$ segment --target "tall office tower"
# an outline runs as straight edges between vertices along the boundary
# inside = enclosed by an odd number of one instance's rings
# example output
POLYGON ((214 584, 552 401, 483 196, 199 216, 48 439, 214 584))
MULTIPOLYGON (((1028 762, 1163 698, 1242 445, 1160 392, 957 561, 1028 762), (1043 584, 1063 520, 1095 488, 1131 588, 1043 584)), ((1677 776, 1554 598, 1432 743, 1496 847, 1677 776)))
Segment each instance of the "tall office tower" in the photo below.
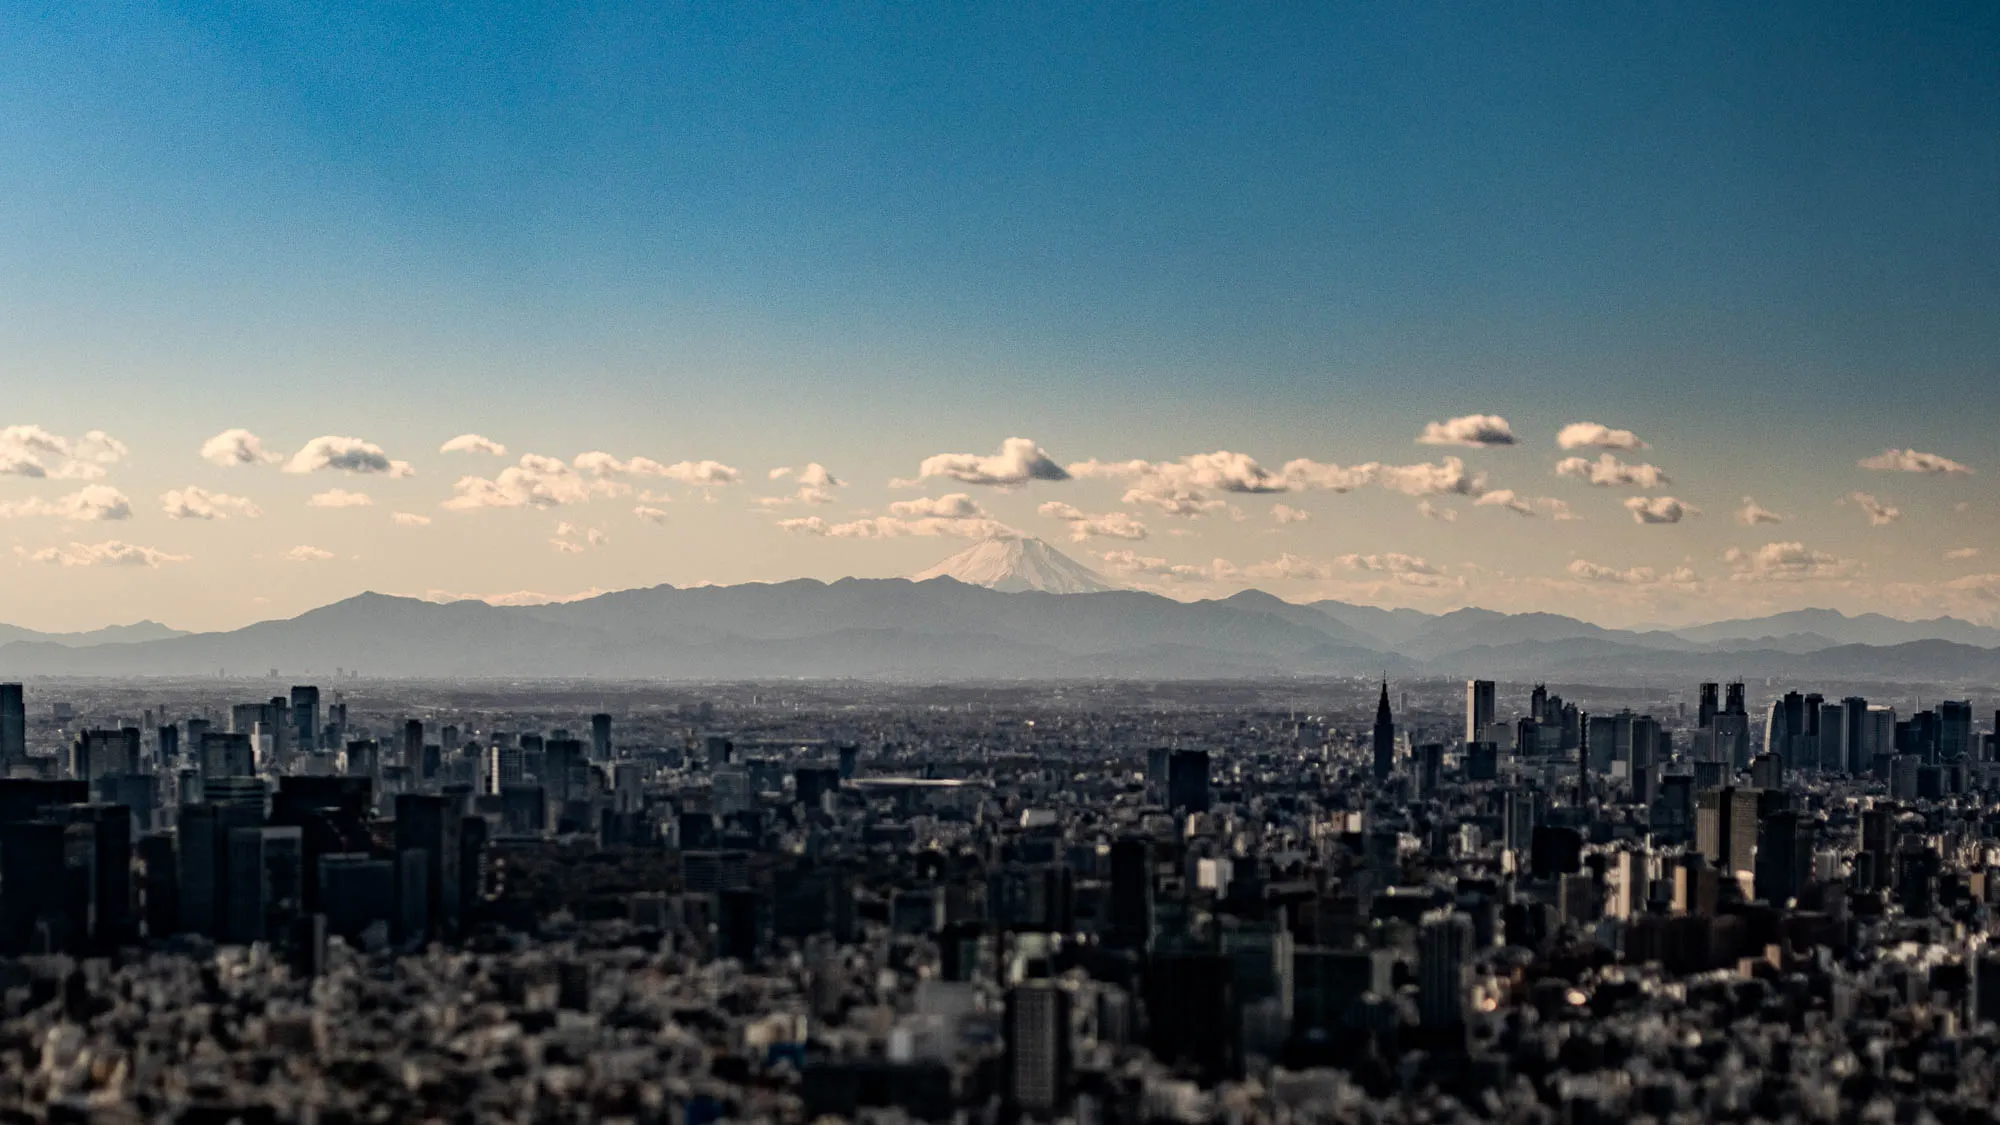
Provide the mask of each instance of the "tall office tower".
POLYGON ((606 713, 596 713, 591 716, 591 751, 593 760, 601 762, 608 761, 612 756, 612 717, 606 713))
POLYGON ((1664 745, 1666 737, 1658 721, 1650 716, 1634 717, 1631 726, 1630 784, 1634 803, 1642 807, 1650 807, 1656 794, 1660 762, 1669 756, 1664 745))
POLYGON ((180 730, 175 724, 164 724, 157 729, 157 764, 163 767, 170 765, 177 759, 180 749, 180 730))
POLYGON ((505 788, 518 787, 524 784, 526 771, 523 751, 516 745, 509 745, 500 739, 488 748, 485 769, 486 793, 498 794, 505 788))
POLYGON ((26 737, 26 719, 23 686, 17 683, 0 684, 0 776, 4 776, 8 767, 24 760, 27 756, 26 737))
POLYGON ((99 780, 106 777, 141 773, 140 732, 135 726, 117 730, 88 730, 79 733, 72 744, 69 765, 70 776, 94 787, 99 780))
POLYGON ((1765 723, 1764 744, 1766 752, 1783 755, 1789 746, 1792 731, 1790 713, 1783 699, 1774 699, 1770 704, 1765 723))
POLYGON ((1157 1060, 1169 1067, 1191 1066, 1205 1085, 1213 1085, 1242 1076, 1241 1028, 1232 959, 1214 952, 1179 952, 1155 956, 1147 966, 1143 988, 1147 1017, 1146 1044, 1157 1060))
POLYGON ((1745 686, 1743 682, 1738 681, 1727 684, 1723 714, 1747 715, 1745 699, 1745 686))
POLYGON ((1588 767, 1591 772, 1602 775, 1610 773, 1616 756, 1618 716, 1612 715, 1590 715, 1586 723, 1586 744, 1590 752, 1588 756, 1588 767))
POLYGON ((235 829, 260 827, 262 820, 262 809, 202 803, 183 806, 179 813, 178 843, 180 908, 179 931, 217 938, 223 937, 230 915, 230 892, 229 839, 235 829))
POLYGON ((433 934, 448 938, 457 935, 461 906, 461 841, 463 816, 454 802, 444 796, 406 793, 395 797, 395 845, 398 853, 421 849, 426 852, 428 913, 433 934))
POLYGON ((1697 795, 1696 814, 1696 848, 1716 867, 1729 876, 1753 874, 1761 791, 1752 788, 1723 787, 1704 790, 1697 795))
POLYGON ((93 857, 93 900, 95 907, 89 936, 98 950, 114 949, 135 934, 131 875, 133 852, 132 815, 126 807, 112 804, 67 805, 63 819, 70 824, 88 826, 91 834, 93 857))
POLYGON ((299 751, 309 753, 318 748, 320 737, 320 690, 314 685, 297 685, 290 689, 290 703, 293 732, 293 745, 299 751))
POLYGON ((1747 768, 1750 758, 1750 719, 1745 713, 1725 711, 1715 718, 1714 748, 1715 756, 1732 769, 1747 768))
POLYGON ((227 908, 221 935, 223 941, 233 944, 248 944, 268 940, 264 923, 265 899, 265 830, 260 827, 244 827, 231 830, 226 838, 227 908))
POLYGON ((1504 801, 1503 843, 1506 849, 1524 857, 1530 850, 1535 828, 1540 824, 1543 802, 1541 793, 1533 789, 1509 787, 1505 792, 1504 801))
POLYGON ((355 943, 371 924, 381 922, 387 925, 392 919, 397 883, 396 867, 391 861, 373 858, 365 852, 328 854, 319 858, 316 874, 321 896, 321 911, 328 918, 328 930, 355 943))
POLYGON ((229 777, 253 777, 256 773, 256 763, 249 733, 223 733, 211 731, 203 734, 200 747, 200 770, 203 781, 229 777))
MULTIPOLYGON (((1850 730, 1845 703, 1822 703, 1819 707, 1819 734, 1816 760, 1809 766, 1828 772, 1845 772, 1851 753, 1849 742, 1850 730)), ((1807 763, 1799 763, 1801 768, 1807 768, 1807 763)))
POLYGON ((370 739, 348 740, 345 749, 345 772, 347 776, 354 777, 381 778, 380 746, 376 740, 370 739))
POLYGON ((1055 1119, 1067 1099, 1071 1061, 1070 1026, 1070 996, 1057 982, 1037 979, 1017 985, 1007 991, 1004 1016, 1006 1101, 1014 1110, 1037 1119, 1055 1119))
POLYGON ((1548 722, 1550 708, 1549 693, 1545 685, 1537 683, 1531 693, 1529 717, 1538 722, 1548 722))
POLYGON ((1387 779, 1395 768, 1395 726, 1386 687, 1386 679, 1382 683, 1373 730, 1372 748, 1373 756, 1372 762, 1374 775, 1377 780, 1387 779))
POLYGON ((445 725, 441 731, 441 749, 446 754, 452 754, 457 752, 461 745, 462 732, 456 725, 445 725))
POLYGON ((406 769, 415 771, 421 767, 425 732, 425 728, 422 720, 410 719, 403 724, 400 764, 406 769))
POLYGON ((1719 684, 1712 682, 1705 682, 1700 685, 1700 697, 1697 727, 1701 729, 1712 728, 1714 719, 1719 712, 1719 684))
MULTIPOLYGON (((544 744, 543 765, 539 778, 550 798, 560 804, 586 797, 588 793, 589 764, 584 751, 583 743, 576 739, 558 738, 549 740, 544 744)), ((750 783, 749 787, 754 797, 755 785, 750 783)))
MULTIPOLYGON (((1891 752, 1890 742, 1875 742, 1871 709, 1864 697, 1852 696, 1842 699, 1841 706, 1843 728, 1838 740, 1846 753, 1838 768, 1850 774, 1858 775, 1867 772, 1872 766, 1874 754, 1891 752)), ((1823 741, 1826 737, 1823 719, 1822 726, 1823 741)))
POLYGON ((1493 681, 1483 680, 1470 680, 1466 685, 1465 720, 1465 742, 1470 743, 1485 741, 1490 737, 1490 729, 1495 719, 1495 685, 1493 681))
POLYGON ((1938 727, 1938 761, 1945 762, 1965 760, 1974 756, 1972 705, 1966 701, 1943 701, 1936 707, 1938 727))
POLYGON ((92 831, 89 825, 62 823, 52 819, 0 823, 0 954, 15 956, 45 953, 76 953, 88 934, 96 871, 92 831))
POLYGON ((1110 914, 1106 945, 1116 948, 1142 950, 1150 945, 1154 915, 1154 890, 1152 860, 1148 841, 1137 838, 1121 838, 1110 845, 1110 914))
MULTIPOLYGON (((1423 797, 1434 797, 1442 787, 1442 777, 1444 745, 1436 743, 1426 743, 1417 747, 1415 753, 1415 769, 1416 792, 1423 797)), ((1484 740, 1467 744, 1468 760, 1489 751, 1493 744, 1484 740)))
POLYGON ((267 721, 263 730, 270 738, 269 752, 274 756, 273 761, 280 764, 288 760, 296 745, 294 723, 291 713, 289 698, 285 696, 273 696, 267 704, 267 721))
POLYGON ((755 807, 755 790, 748 770, 739 766, 729 766, 714 771, 712 777, 711 806, 717 816, 726 817, 735 813, 746 812, 755 807))
POLYGON ((258 724, 271 725, 275 720, 268 702, 233 705, 231 709, 231 732, 248 736, 258 724))
POLYGON ((195 764, 199 765, 205 737, 213 728, 209 720, 198 718, 189 718, 185 724, 182 744, 186 751, 195 756, 195 764))
POLYGON ((1418 1002, 1421 1025, 1428 1029, 1446 1029, 1464 1024, 1467 998, 1466 977, 1473 941, 1471 921, 1465 914, 1435 910, 1423 919, 1418 938, 1418 1002))
POLYGON ((1798 897, 1809 878, 1817 833, 1817 822, 1796 811, 1787 809, 1774 812, 1759 821, 1757 850, 1755 857, 1755 896, 1773 905, 1782 907, 1790 900, 1798 897))
POLYGON ((1168 805, 1171 810, 1205 812, 1210 806, 1210 767, 1208 751, 1200 750, 1176 750, 1169 755, 1168 805))

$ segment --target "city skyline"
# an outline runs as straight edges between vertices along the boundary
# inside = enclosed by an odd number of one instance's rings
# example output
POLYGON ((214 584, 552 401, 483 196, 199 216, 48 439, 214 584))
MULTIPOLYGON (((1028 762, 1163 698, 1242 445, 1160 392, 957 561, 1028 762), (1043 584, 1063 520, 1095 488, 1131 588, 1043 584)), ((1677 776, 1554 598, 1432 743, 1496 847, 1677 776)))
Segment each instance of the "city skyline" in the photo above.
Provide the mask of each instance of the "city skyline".
POLYGON ((149 617, 200 630, 295 614, 366 589, 420 596, 557 597, 654 584, 913 575, 999 525, 1045 539, 1111 577, 1186 598, 1259 587, 1288 598, 1563 612, 1610 625, 1681 624, 1809 606, 2000 621, 1981 394, 2000 366, 1989 324, 2000 238, 1991 14, 1787 8, 1751 13, 1708 7, 1677 21, 1608 11, 1524 20, 1404 8, 1212 18, 1172 9, 1135 21, 1058 9, 965 17, 866 7, 771 18, 736 12, 321 16, 285 8, 17 18, 0 35, 0 301, 0 509, 8 571, 0 622, 68 631, 149 617))

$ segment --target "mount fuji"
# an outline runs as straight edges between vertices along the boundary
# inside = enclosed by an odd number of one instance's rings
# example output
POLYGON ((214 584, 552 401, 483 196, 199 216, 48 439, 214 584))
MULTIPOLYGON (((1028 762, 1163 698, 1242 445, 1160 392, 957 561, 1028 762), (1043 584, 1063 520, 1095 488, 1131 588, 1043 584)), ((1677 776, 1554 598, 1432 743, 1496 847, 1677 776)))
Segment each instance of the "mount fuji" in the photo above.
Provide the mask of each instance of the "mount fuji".
POLYGON ((1055 594, 1100 593, 1124 588, 1037 538, 1018 536, 990 538, 979 542, 911 578, 918 582, 945 577, 1003 592, 1036 591, 1055 594))

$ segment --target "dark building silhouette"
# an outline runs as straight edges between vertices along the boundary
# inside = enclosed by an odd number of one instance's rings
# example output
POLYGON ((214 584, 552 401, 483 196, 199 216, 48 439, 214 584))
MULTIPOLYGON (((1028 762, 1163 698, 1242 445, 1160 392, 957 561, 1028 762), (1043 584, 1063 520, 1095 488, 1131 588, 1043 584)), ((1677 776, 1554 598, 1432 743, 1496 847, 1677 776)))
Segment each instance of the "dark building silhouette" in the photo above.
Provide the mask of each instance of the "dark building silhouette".
POLYGON ((1170 754, 1167 798, 1169 807, 1176 811, 1205 811, 1210 807, 1209 756, 1205 750, 1176 750, 1170 754))
POLYGON ((1372 764, 1374 775, 1378 780, 1385 779, 1393 772, 1395 761, 1395 727, 1385 680, 1382 683, 1373 730, 1372 751, 1372 764))
POLYGON ((10 766, 26 757, 26 718, 23 685, 16 683, 0 684, 0 776, 10 766))

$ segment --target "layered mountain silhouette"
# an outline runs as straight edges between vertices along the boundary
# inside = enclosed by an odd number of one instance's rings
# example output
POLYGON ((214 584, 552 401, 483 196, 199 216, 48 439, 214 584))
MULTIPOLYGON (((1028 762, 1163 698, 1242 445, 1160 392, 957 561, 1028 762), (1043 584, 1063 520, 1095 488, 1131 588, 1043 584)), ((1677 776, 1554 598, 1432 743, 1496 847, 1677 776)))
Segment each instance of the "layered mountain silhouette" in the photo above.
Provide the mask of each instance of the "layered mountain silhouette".
POLYGON ((1562 615, 1466 609, 1438 615, 1336 602, 1290 603, 1258 590, 1195 603, 1124 589, 1037 539, 1010 539, 978 544, 917 578, 632 589, 565 604, 505 608, 473 600, 443 604, 370 592, 290 618, 219 633, 181 634, 150 623, 76 636, 0 632, 1 679, 53 676, 203 676, 271 670, 303 678, 344 669, 379 677, 706 680, 808 678, 939 680, 1090 678, 1151 679, 1440 675, 1587 683, 1768 677, 1800 681, 1992 682, 2000 677, 2000 631, 1949 618, 1924 623, 1815 610, 1674 630, 1613 630, 1562 615))

